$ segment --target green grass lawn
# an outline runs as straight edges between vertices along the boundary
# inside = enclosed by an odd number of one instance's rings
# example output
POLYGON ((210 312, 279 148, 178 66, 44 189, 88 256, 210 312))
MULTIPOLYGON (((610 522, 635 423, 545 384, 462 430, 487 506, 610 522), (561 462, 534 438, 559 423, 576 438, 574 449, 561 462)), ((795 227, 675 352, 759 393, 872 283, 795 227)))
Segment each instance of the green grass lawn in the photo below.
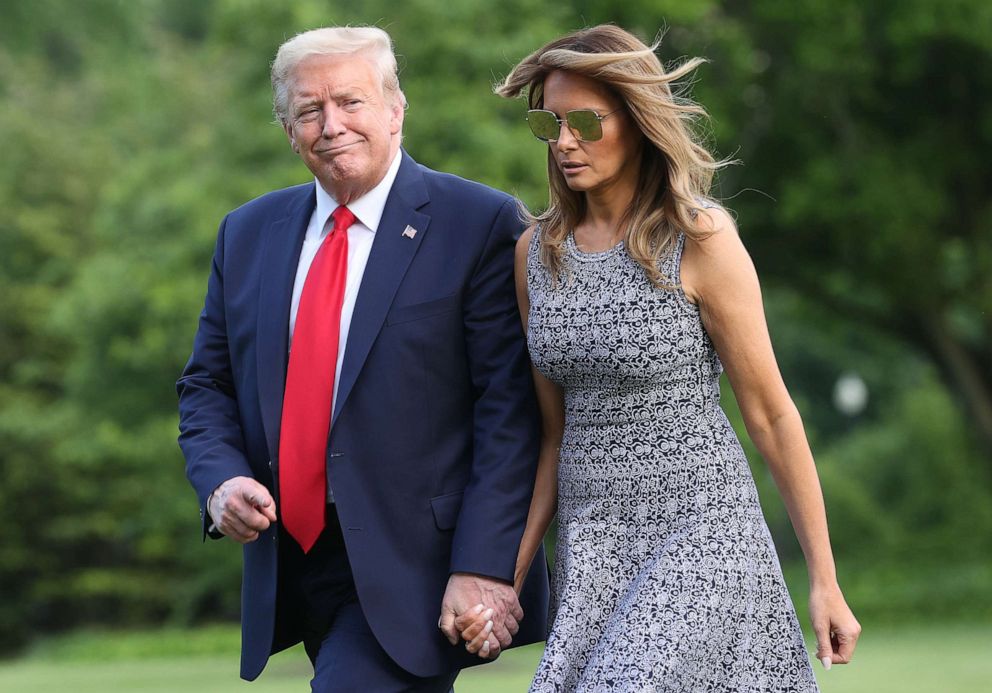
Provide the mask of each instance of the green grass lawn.
MULTIPOLYGON (((250 685, 238 680, 238 630, 225 626, 195 630, 128 633, 81 633, 41 644, 23 658, 0 664, 0 690, 4 693, 62 692, 85 693, 175 692, 210 693, 282 693, 308 691, 309 666, 301 649, 295 649, 273 657, 262 678, 250 685)), ((988 690, 992 679, 992 625, 947 625, 936 627, 918 626, 870 630, 863 636, 855 663, 824 672, 817 663, 815 669, 824 693, 972 693, 988 690)), ((540 645, 511 650, 494 663, 464 671, 456 685, 456 693, 512 693, 525 691, 541 651, 540 645)))

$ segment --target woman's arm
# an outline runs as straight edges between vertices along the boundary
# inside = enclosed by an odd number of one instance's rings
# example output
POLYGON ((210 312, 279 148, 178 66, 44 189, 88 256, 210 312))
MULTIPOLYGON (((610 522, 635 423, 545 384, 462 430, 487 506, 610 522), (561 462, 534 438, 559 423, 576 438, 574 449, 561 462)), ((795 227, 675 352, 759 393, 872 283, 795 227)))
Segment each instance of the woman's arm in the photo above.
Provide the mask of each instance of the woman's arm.
POLYGON ((747 432, 766 461, 782 497, 806 559, 810 584, 810 614, 819 644, 817 658, 835 663, 848 662, 861 630, 838 586, 821 489, 802 421, 779 372, 767 330, 757 275, 731 218, 723 210, 711 209, 699 212, 699 229, 710 234, 698 241, 687 238, 682 262, 681 279, 687 298, 699 307, 702 321, 724 365, 742 413, 747 432))
POLYGON ((542 415, 542 438, 534 490, 524 533, 522 537, 515 570, 514 587, 519 594, 534 557, 541 545, 557 509, 557 475, 559 450, 563 431, 564 419, 561 390, 534 369, 535 384, 542 415))
MULTIPOLYGON (((519 595, 525 577, 549 527, 557 509, 557 479, 558 457, 564 426, 564 408, 562 390, 532 367, 534 382, 542 419, 542 437, 534 491, 524 532, 519 549, 515 572, 514 586, 519 595)), ((525 332, 528 326, 529 300, 527 289, 527 255, 532 236, 535 230, 532 226, 518 240, 515 253, 515 279, 518 304, 525 332)))

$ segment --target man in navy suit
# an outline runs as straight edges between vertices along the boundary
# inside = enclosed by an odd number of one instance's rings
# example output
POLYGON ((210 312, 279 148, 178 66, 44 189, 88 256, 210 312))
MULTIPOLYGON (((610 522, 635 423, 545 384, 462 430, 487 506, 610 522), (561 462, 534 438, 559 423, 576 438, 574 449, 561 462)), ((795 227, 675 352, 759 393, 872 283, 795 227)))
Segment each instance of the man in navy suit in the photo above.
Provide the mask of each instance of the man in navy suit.
POLYGON ((269 193, 229 213, 222 223, 191 357, 179 381, 181 444, 208 534, 244 544, 242 678, 258 677, 271 654, 303 640, 314 666, 313 691, 449 691, 459 669, 495 657, 502 648, 544 639, 548 581, 543 556, 534 561, 519 597, 513 589, 516 555, 530 503, 537 459, 539 423, 513 285, 513 250, 521 228, 514 199, 490 188, 420 166, 400 147, 405 104, 388 35, 376 28, 329 28, 303 33, 282 45, 272 67, 275 110, 291 144, 315 177, 315 182, 269 193), (453 624, 457 615, 480 613, 493 623, 475 655, 462 647, 453 624))

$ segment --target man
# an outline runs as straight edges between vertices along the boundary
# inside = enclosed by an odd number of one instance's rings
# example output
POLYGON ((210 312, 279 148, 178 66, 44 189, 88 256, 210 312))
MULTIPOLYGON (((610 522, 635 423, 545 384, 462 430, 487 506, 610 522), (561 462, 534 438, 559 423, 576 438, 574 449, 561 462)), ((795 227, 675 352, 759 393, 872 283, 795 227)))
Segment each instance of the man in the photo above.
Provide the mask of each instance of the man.
POLYGON ((256 679, 271 654, 302 640, 314 665, 313 691, 448 691, 459 669, 495 656, 503 648, 544 638, 548 583, 542 556, 536 560, 518 601, 511 584, 536 470, 538 420, 512 281, 514 237, 522 230, 513 198, 486 187, 421 167, 400 147, 405 104, 388 35, 376 28, 328 28, 299 34, 281 47, 272 66, 275 111, 295 150, 313 174, 315 182, 269 193, 231 212, 221 224, 207 294, 190 361, 178 383, 181 439, 189 478, 200 499, 205 531, 244 543, 242 678, 256 679), (455 616, 488 613, 493 629, 476 656, 458 644, 455 616))

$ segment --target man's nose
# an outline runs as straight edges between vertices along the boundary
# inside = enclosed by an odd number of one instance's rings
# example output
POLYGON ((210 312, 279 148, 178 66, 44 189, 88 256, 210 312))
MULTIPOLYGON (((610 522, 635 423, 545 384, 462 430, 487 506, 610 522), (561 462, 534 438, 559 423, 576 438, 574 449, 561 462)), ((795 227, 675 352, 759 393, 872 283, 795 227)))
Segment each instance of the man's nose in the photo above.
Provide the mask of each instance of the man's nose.
POLYGON ((329 104, 324 107, 322 135, 324 138, 331 139, 347 131, 340 110, 335 104, 329 104))

